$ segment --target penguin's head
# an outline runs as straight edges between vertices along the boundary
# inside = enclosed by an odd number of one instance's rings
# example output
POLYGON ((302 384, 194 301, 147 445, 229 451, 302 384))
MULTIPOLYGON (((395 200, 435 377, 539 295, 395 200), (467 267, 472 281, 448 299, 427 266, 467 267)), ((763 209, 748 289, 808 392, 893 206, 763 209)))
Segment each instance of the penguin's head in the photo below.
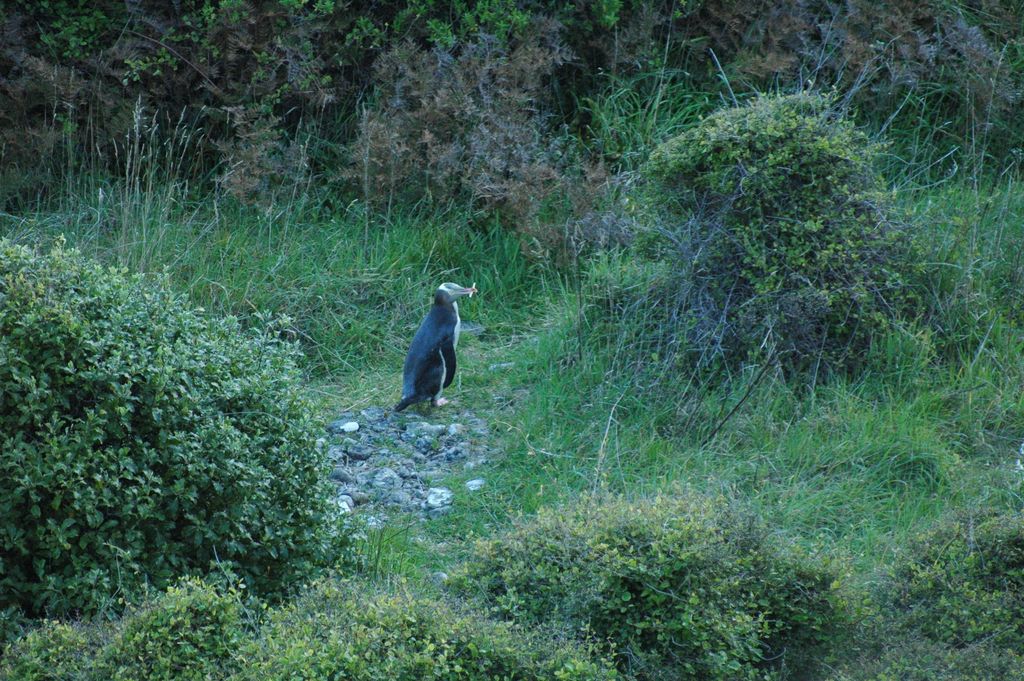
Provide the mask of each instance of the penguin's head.
POLYGON ((451 282, 447 282, 442 284, 438 287, 438 291, 445 293, 453 300, 463 296, 471 296, 478 291, 477 290, 474 283, 471 287, 467 288, 451 282))

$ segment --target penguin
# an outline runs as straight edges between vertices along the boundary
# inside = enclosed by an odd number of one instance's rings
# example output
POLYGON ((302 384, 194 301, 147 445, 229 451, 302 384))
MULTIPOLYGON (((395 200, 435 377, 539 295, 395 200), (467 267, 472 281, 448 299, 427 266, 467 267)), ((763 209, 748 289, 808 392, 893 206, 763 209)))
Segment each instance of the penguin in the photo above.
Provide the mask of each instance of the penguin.
POLYGON ((441 395, 442 390, 451 384, 456 370, 456 351, 461 325, 456 299, 478 293, 475 284, 468 288, 446 281, 435 290, 433 305, 414 336, 403 367, 403 383, 402 400, 393 408, 396 413, 413 404, 429 400, 433 406, 442 406, 448 402, 441 395))

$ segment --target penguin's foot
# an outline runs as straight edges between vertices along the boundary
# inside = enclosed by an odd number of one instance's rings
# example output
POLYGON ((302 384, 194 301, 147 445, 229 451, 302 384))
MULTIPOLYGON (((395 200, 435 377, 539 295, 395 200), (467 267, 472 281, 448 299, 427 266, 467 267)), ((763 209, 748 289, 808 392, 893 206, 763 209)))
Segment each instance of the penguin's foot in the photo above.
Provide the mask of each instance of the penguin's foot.
POLYGON ((436 407, 442 406, 449 403, 449 402, 450 401, 445 398, 442 397, 437 399, 434 401, 434 406, 438 406, 436 407))

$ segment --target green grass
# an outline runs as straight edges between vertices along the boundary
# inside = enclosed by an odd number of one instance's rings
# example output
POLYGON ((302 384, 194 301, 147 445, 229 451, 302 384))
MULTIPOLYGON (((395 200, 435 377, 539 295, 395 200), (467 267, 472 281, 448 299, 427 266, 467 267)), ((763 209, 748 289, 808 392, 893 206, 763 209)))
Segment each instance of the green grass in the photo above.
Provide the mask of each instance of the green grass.
POLYGON ((141 271, 166 272, 172 283, 213 314, 247 315, 258 309, 289 315, 309 357, 312 391, 322 397, 326 412, 394 403, 404 351, 437 282, 448 280, 477 284, 483 293, 463 305, 463 317, 485 324, 485 334, 462 343, 457 399, 490 420, 503 456, 479 472, 489 483, 473 495, 461 486, 468 473, 449 481, 458 494, 455 514, 428 524, 428 534, 453 550, 435 556, 407 530, 371 536, 366 549, 376 572, 414 573, 458 559, 465 537, 488 535, 517 517, 597 488, 644 495, 682 483, 744 497, 785 531, 856 558, 865 570, 884 563, 906 535, 956 508, 985 504, 1020 505, 1020 486, 1007 467, 1024 436, 1022 338, 1024 261, 1016 244, 1024 237, 1024 199, 1015 183, 978 192, 960 184, 916 193, 907 200, 915 221, 932 228, 919 236, 933 261, 922 301, 932 322, 909 322, 903 331, 876 341, 867 371, 855 379, 829 381, 807 391, 771 375, 753 388, 753 369, 721 386, 685 391, 690 374, 661 384, 658 393, 622 360, 630 330, 602 330, 589 303, 609 292, 591 289, 621 272, 614 255, 583 264, 582 274, 565 278, 525 257, 515 236, 497 229, 476 229, 465 212, 416 212, 369 218, 356 206, 336 214, 314 202, 296 201, 271 210, 197 199, 175 190, 118 194, 113 186, 65 195, 59 204, 0 219, 0 234, 43 244, 62 233, 72 244, 108 262, 141 271), (489 371, 489 365, 513 361, 513 369, 489 371))
MULTIPOLYGON (((510 385, 486 376, 473 378, 471 398, 479 401, 491 391, 515 397, 514 406, 493 413, 505 455, 487 471, 488 486, 482 493, 460 495, 454 515, 430 525, 434 535, 443 540, 485 535, 545 505, 567 502, 582 492, 601 488, 641 496, 682 484, 744 498, 784 532, 854 561, 862 578, 889 562, 908 537, 947 514, 967 508, 1020 508, 1022 477, 1012 469, 1024 432, 1024 369, 1018 359, 1024 352, 1019 299, 1013 284, 1021 275, 1019 251, 1007 245, 1018 241, 1024 220, 1024 201, 1015 184, 978 191, 957 185, 912 196, 909 208, 930 231, 920 234, 925 251, 934 260, 922 294, 921 320, 908 320, 901 330, 875 341, 865 371, 855 378, 837 379, 806 389, 771 376, 747 394, 756 373, 752 370, 722 386, 685 394, 685 373, 653 393, 640 375, 614 360, 629 334, 587 336, 595 327, 577 324, 580 306, 571 287, 555 298, 538 324, 538 339, 509 347, 503 359, 517 362, 510 385), (712 434, 737 403, 739 408, 712 434)), ((594 267, 615 270, 614 263, 596 261, 594 267)))
MULTIPOLYGON (((597 488, 644 495, 681 483, 745 497, 786 531, 859 558, 866 569, 884 562, 905 535, 956 507, 1020 502, 1006 466, 1024 436, 1024 373, 1015 359, 1022 353, 1020 286, 1024 269, 1019 249, 1008 247, 1024 236, 1024 202, 1015 184, 980 193, 957 185, 914 195, 908 208, 933 229, 921 237, 937 263, 926 303, 937 322, 877 341, 868 370, 857 379, 823 384, 808 392, 772 377, 757 385, 710 441, 711 431, 748 392, 752 371, 721 387, 688 394, 647 394, 648 387, 616 360, 628 335, 594 336, 595 326, 578 324, 581 297, 601 296, 525 259, 515 237, 496 229, 476 230, 465 213, 415 213, 368 220, 356 207, 335 215, 317 204, 295 202, 272 211, 221 201, 212 204, 168 192, 140 202, 101 200, 97 191, 66 197, 58 207, 0 220, 1 232, 23 241, 47 242, 60 234, 90 254, 133 270, 166 272, 173 284, 214 314, 268 310, 292 316, 315 379, 309 388, 322 396, 326 411, 392 404, 398 393, 401 359, 435 283, 448 279, 477 284, 483 293, 463 305, 463 316, 486 325, 486 333, 461 344, 459 402, 489 418, 504 455, 482 472, 489 484, 473 495, 461 486, 466 474, 449 481, 458 494, 455 514, 429 525, 430 536, 444 542, 489 534, 514 518, 597 488), (489 365, 513 361, 514 369, 491 372, 489 365)), ((404 531, 375 535, 367 548, 381 572, 411 573, 458 557, 433 556, 404 531)), ((618 266, 604 258, 584 267, 598 268, 601 282, 618 266)))
POLYGON ((59 205, 19 216, 0 216, 0 233, 22 242, 45 243, 63 235, 70 244, 105 262, 144 272, 166 272, 174 286, 213 314, 234 314, 244 318, 259 310, 292 317, 294 329, 306 349, 311 372, 321 378, 372 371, 375 367, 400 363, 411 333, 429 302, 434 287, 444 281, 475 282, 482 295, 466 306, 466 317, 504 334, 526 319, 543 299, 551 276, 525 258, 515 237, 498 229, 473 227, 467 212, 395 214, 389 217, 367 217, 358 206, 334 214, 321 206, 297 201, 270 209, 242 206, 230 200, 193 199, 172 189, 162 193, 120 192, 107 186, 66 196, 59 205))
MULTIPOLYGON (((1016 179, 988 183, 956 182, 920 189, 908 180, 899 194, 925 256, 918 317, 905 319, 898 330, 875 340, 861 374, 804 385, 751 366, 718 384, 686 368, 670 368, 657 343, 649 345, 650 362, 635 348, 656 315, 639 304, 608 325, 601 307, 624 291, 638 291, 654 271, 638 271, 628 251, 581 259, 577 271, 561 271, 527 257, 517 236, 462 210, 409 209, 385 216, 367 214, 359 203, 338 210, 310 195, 265 207, 244 206, 217 196, 196 196, 181 184, 70 181, 57 199, 16 215, 0 215, 0 236, 44 244, 60 236, 103 261, 142 272, 165 272, 172 284, 214 315, 268 311, 289 316, 308 357, 309 391, 320 397, 325 418, 338 411, 392 405, 399 397, 401 361, 435 285, 448 280, 477 285, 482 294, 461 304, 462 317, 485 325, 485 334, 460 343, 460 375, 449 396, 490 423, 497 455, 485 467, 454 474, 446 483, 457 495, 452 514, 422 525, 400 519, 384 529, 368 531, 358 548, 370 578, 418 578, 453 567, 467 552, 473 538, 489 536, 543 507, 570 502, 582 493, 605 490, 641 497, 683 486, 740 498, 786 535, 850 563, 856 582, 869 582, 918 531, 960 510, 1024 507, 1024 477, 1013 468, 1024 433, 1024 195, 1016 179), (475 476, 487 479, 484 489, 470 494, 462 483, 475 476), (491 371, 490 365, 510 362, 514 367, 491 371)), ((592 143, 641 151, 693 121, 708 103, 662 80, 642 84, 668 98, 644 100, 618 82, 590 103, 592 143)), ((616 159, 632 169, 643 159, 637 155, 616 159)))

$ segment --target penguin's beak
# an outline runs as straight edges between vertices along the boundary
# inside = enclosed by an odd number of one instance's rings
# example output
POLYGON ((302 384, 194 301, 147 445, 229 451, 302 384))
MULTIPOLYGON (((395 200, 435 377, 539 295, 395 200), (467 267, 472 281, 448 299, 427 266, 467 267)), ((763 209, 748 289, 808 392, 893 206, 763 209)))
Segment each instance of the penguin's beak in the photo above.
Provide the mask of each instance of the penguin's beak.
POLYGON ((469 289, 464 289, 469 297, 478 292, 474 282, 469 289))

